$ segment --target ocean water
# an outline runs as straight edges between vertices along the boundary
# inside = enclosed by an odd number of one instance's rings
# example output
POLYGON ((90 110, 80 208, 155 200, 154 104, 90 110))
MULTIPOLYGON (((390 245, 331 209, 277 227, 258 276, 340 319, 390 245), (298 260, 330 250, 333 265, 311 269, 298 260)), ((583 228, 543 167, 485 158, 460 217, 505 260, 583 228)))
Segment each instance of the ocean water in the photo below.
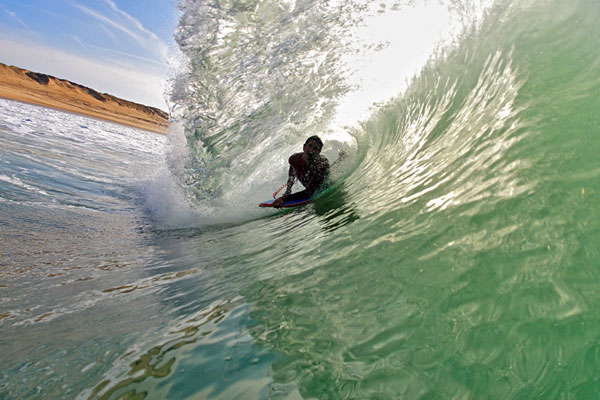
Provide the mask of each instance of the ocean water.
POLYGON ((600 397, 600 156, 600 4, 585 0, 332 2, 320 1, 230 1, 210 2, 179 1, 182 17, 174 36, 190 65, 174 80, 171 95, 176 122, 169 137, 47 109, 0 99, 0 398, 251 399, 585 399, 600 397), (266 210, 255 207, 286 181, 286 158, 314 133, 325 139, 324 153, 333 162, 343 150, 348 156, 333 169, 331 189, 310 205, 289 211, 266 210))

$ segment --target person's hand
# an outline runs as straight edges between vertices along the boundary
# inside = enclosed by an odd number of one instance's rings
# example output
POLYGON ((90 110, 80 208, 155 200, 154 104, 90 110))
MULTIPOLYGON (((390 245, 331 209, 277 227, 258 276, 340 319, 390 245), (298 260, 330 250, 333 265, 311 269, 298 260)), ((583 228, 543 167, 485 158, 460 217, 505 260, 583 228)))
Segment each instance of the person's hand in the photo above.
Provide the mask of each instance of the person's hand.
POLYGON ((282 206, 285 201, 285 197, 281 196, 283 197, 281 197, 277 199, 272 203, 273 205, 273 207, 278 208, 282 206))

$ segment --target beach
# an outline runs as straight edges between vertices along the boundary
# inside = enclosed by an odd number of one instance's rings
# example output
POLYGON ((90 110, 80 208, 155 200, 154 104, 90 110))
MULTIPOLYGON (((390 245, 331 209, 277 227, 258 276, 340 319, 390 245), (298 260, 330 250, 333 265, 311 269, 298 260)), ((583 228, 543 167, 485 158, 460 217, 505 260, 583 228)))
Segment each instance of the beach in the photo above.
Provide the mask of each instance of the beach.
POLYGON ((98 118, 142 129, 164 134, 168 131, 169 117, 166 112, 157 108, 144 105, 121 99, 106 93, 100 93, 92 89, 70 81, 12 66, 5 65, 0 63, 0 97, 76 113, 91 117, 98 118))

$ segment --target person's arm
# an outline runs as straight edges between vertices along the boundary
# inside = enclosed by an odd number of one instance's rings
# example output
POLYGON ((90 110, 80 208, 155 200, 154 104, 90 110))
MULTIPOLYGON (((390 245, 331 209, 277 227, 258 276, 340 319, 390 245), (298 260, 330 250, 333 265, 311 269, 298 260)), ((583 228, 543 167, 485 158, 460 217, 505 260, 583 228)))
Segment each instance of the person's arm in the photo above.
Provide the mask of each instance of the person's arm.
POLYGON ((282 197, 286 197, 290 195, 292 191, 292 188, 294 184, 295 180, 295 169, 291 166, 289 167, 288 176, 287 187, 285 192, 282 197))
POLYGON ((280 197, 273 202, 273 206, 275 207, 279 207, 284 203, 286 198, 290 195, 295 181, 295 169, 291 166, 289 167, 288 176, 287 187, 285 193, 280 197))

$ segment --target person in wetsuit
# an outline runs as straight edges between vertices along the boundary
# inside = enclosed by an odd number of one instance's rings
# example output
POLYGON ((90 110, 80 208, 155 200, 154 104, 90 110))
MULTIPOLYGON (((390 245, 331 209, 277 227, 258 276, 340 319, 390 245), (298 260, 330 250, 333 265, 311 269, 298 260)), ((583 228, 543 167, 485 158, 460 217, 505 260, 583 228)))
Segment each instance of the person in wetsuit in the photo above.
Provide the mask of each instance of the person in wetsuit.
POLYGON ((303 147, 303 152, 293 154, 289 159, 290 168, 288 174, 287 188, 285 193, 273 202, 273 207, 279 207, 286 201, 290 201, 306 199, 310 198, 326 179, 329 173, 330 168, 328 159, 324 156, 320 154, 323 144, 322 140, 317 136, 311 136, 306 141, 303 147), (292 187, 297 177, 305 188, 305 190, 292 194, 291 195, 292 187))

